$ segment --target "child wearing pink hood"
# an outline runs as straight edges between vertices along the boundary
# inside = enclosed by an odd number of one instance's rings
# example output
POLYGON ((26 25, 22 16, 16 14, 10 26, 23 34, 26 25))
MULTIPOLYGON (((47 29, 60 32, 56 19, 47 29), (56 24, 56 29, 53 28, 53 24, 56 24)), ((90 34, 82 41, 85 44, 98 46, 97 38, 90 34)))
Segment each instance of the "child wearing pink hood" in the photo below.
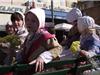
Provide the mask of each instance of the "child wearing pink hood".
MULTIPOLYGON (((35 72, 39 71, 39 72, 43 71, 44 67, 44 64, 50 62, 55 59, 58 58, 62 51, 62 47, 61 46, 58 42, 57 39, 56 39, 54 34, 50 34, 46 29, 45 31, 45 14, 44 10, 43 10, 39 8, 34 8, 30 10, 25 14, 25 24, 27 25, 25 25, 29 33, 24 43, 24 48, 22 49, 24 49, 22 53, 23 57, 23 63, 30 64, 36 64, 35 71, 35 72)), ((27 75, 25 72, 24 75, 27 75)), ((28 71, 29 72, 28 75, 29 75, 30 72, 28 71)))

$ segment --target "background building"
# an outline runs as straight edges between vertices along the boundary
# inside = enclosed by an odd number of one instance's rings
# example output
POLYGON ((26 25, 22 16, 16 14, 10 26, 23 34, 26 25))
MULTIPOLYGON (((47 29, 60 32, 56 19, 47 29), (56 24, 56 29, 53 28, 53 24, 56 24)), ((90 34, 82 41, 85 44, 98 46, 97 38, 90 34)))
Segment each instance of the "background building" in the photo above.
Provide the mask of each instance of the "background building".
POLYGON ((77 6, 78 4, 78 9, 79 7, 82 11, 84 15, 88 15, 94 18, 96 22, 96 23, 100 25, 100 1, 94 0, 90 1, 92 0, 85 1, 87 0, 79 0, 77 6))
POLYGON ((77 3, 77 0, 31 0, 32 2, 34 2, 35 6, 38 7, 40 3, 41 4, 40 6, 41 6, 41 8, 51 9, 51 1, 53 1, 53 8, 54 8, 54 10, 66 10, 66 9, 70 8, 76 5, 75 4, 77 3), (43 5, 41 6, 41 5, 43 5), (37 6, 38 5, 38 6, 37 6), (42 7, 43 6, 43 7, 42 7))
POLYGON ((17 5, 21 5, 25 3, 25 2, 29 0, 0 0, 0 4, 4 4, 17 5))
MULTIPOLYGON (((26 9, 29 9, 31 7, 37 7, 46 9, 51 9, 51 0, 0 0, 0 25, 4 25, 8 23, 10 21, 10 17, 11 13, 15 12, 16 11, 20 11, 24 13, 26 13, 24 12, 28 10, 26 9)), ((66 12, 70 11, 70 8, 68 8, 72 6, 70 5, 72 1, 73 2, 75 0, 70 1, 72 0, 52 0, 53 2, 53 10, 55 10, 55 13, 54 14, 57 19, 58 16, 61 20, 62 19, 59 13, 61 12, 59 11, 64 11, 61 13, 65 13, 63 12, 68 11, 66 12), (71 2, 68 2, 69 1, 71 2), (69 7, 66 7, 67 6, 69 7)), ((50 10, 47 10, 46 13, 46 14, 50 16, 52 13, 51 14, 50 10)), ((63 16, 65 15, 61 15, 63 16)))
POLYGON ((25 0, 0 0, 0 30, 5 30, 5 25, 10 22, 10 18, 11 14, 12 13, 16 11, 20 11, 24 13, 26 10, 26 6, 23 6, 23 5, 25 2, 25 0))

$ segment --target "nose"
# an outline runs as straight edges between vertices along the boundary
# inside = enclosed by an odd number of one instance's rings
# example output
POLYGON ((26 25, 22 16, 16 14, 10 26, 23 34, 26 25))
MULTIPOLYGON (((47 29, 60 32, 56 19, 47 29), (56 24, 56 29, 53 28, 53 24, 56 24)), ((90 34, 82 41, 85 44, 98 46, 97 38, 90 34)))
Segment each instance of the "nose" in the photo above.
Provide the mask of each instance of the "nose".
POLYGON ((16 19, 15 23, 17 24, 18 22, 16 19))
POLYGON ((25 21, 25 22, 26 25, 30 25, 32 23, 28 21, 25 21))
POLYGON ((25 22, 25 26, 28 28, 32 27, 31 26, 31 23, 29 22, 25 22))
POLYGON ((18 25, 20 23, 17 21, 15 21, 15 24, 18 25))

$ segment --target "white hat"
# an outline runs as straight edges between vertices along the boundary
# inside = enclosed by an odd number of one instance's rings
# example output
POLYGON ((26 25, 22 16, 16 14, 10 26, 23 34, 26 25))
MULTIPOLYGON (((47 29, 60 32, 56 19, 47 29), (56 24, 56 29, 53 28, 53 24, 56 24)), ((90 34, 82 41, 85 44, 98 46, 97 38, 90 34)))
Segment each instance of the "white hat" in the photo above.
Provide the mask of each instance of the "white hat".
POLYGON ((16 11, 16 13, 19 13, 23 18, 24 19, 25 18, 24 13, 23 13, 20 11, 16 11))
POLYGON ((78 23, 77 21, 78 25, 77 26, 79 31, 81 31, 81 32, 85 30, 85 29, 89 29, 98 28, 100 27, 99 25, 95 24, 95 22, 93 18, 89 16, 84 16, 79 18, 78 19, 78 23))
POLYGON ((50 22, 46 22, 45 25, 45 27, 54 27, 54 23, 50 22))
POLYGON ((45 26, 45 11, 43 9, 39 8, 35 8, 31 9, 26 13, 31 12, 36 16, 39 21, 39 28, 44 28, 45 26))
POLYGON ((69 12, 67 14, 66 20, 69 22, 73 22, 79 18, 80 17, 82 17, 82 13, 78 8, 74 8, 69 12))

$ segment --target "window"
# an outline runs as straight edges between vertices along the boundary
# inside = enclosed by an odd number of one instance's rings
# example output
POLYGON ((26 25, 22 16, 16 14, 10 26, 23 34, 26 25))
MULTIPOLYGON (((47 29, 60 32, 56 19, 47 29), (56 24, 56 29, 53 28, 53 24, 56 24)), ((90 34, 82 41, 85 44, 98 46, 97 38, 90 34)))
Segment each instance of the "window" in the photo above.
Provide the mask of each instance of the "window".
POLYGON ((37 0, 37 2, 43 2, 41 0, 37 0))

